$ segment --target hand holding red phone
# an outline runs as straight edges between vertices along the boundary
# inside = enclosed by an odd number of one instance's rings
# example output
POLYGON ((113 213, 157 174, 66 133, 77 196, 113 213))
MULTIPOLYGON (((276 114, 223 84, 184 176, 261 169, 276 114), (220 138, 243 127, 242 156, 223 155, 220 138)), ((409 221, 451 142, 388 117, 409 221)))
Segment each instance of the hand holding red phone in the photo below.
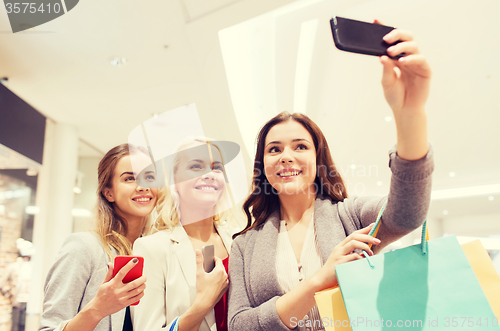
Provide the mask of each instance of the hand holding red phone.
MULTIPOLYGON (((113 278, 117 276, 120 271, 129 263, 132 261, 135 263, 131 269, 126 272, 122 279, 123 284, 129 283, 136 279, 141 278, 143 271, 144 258, 139 256, 116 256, 114 261, 113 274, 113 278)), ((135 305, 139 304, 139 301, 138 301, 130 305, 135 305)))
POLYGON ((89 304, 95 312, 98 315, 102 318, 115 313, 137 302, 143 297, 145 288, 146 276, 143 275, 138 278, 127 283, 122 282, 127 275, 140 261, 138 257, 130 257, 130 261, 126 264, 118 271, 114 273, 114 266, 112 263, 108 263, 109 268, 104 280, 100 286, 96 295, 89 304))

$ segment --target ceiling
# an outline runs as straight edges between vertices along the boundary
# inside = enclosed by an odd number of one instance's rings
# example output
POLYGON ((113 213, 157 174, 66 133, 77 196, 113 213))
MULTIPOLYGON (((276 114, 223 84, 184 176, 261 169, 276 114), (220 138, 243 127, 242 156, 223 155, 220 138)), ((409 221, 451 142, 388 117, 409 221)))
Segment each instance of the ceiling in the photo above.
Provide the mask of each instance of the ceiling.
MULTIPOLYGON (((0 76, 9 78, 6 86, 50 119, 75 125, 82 141, 81 156, 99 156, 112 147, 126 141, 133 128, 155 115, 183 105, 196 103, 206 136, 238 142, 242 146, 249 174, 253 144, 258 127, 279 111, 303 109, 325 132, 336 161, 348 181, 352 194, 386 194, 390 177, 387 152, 395 142, 395 129, 379 83, 381 68, 376 58, 345 53, 334 48, 329 27, 329 17, 336 15, 369 21, 377 18, 386 24, 412 30, 433 69, 433 86, 427 109, 429 114, 429 136, 435 152, 436 169, 433 177, 435 190, 500 183, 500 132, 497 128, 500 123, 500 73, 499 0, 462 1, 398 0, 317 1, 261 0, 154 0, 144 3, 131 0, 81 0, 74 9, 57 19, 24 32, 12 34, 6 13, 0 10, 0 76), (302 23, 316 21, 309 54, 300 53, 302 23), (247 33, 228 45, 222 36, 243 27, 247 33), (298 79, 297 61, 308 58, 305 81, 298 79), (246 46, 247 37, 254 53, 240 58, 233 57, 246 46), (232 68, 244 68, 266 68, 266 70, 248 70, 236 75, 232 68), (112 65, 112 60, 126 58, 122 66, 112 65), (251 88, 248 94, 237 92, 246 86, 251 88), (303 96, 302 109, 298 104, 298 94, 303 96)), ((435 217, 484 213, 500 213, 500 195, 488 194, 483 197, 434 201, 430 213, 435 217)))

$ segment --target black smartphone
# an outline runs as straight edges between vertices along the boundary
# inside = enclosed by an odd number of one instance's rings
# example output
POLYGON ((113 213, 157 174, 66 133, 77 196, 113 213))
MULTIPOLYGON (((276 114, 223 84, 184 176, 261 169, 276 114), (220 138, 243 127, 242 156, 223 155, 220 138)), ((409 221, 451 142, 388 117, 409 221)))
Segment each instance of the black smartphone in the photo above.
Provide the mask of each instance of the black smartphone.
POLYGON ((202 251, 204 256, 204 268, 205 272, 209 273, 210 272, 214 269, 215 265, 214 252, 214 246, 213 244, 209 244, 202 247, 202 251))
POLYGON ((405 55, 404 53, 400 54, 395 57, 392 57, 387 54, 387 48, 400 42, 400 41, 390 44, 386 43, 383 39, 385 35, 394 29, 394 27, 354 20, 336 16, 330 20, 334 42, 337 48, 341 50, 355 53, 378 56, 386 55, 394 59, 397 59, 405 55))

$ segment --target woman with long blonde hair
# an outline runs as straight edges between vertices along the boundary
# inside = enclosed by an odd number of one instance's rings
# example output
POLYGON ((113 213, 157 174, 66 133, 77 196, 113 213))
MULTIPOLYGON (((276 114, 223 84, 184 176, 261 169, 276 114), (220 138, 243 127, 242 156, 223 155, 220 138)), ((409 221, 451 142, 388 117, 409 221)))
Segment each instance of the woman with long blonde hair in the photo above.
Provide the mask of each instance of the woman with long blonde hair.
POLYGON ((136 241, 134 245, 134 254, 144 256, 144 273, 148 278, 148 287, 141 302, 132 312, 134 329, 151 331, 166 330, 177 330, 181 331, 196 330, 204 331, 227 330, 227 312, 225 294, 228 287, 227 263, 232 241, 230 227, 231 214, 228 209, 231 204, 229 188, 225 180, 225 172, 223 154, 218 144, 205 138, 188 139, 178 149, 169 168, 171 173, 170 187, 159 192, 159 216, 154 225, 154 234, 136 241), (215 259, 215 268, 210 272, 206 272, 203 268, 204 257, 201 251, 204 245, 214 245, 215 259))
POLYGON ((74 233, 67 238, 47 276, 43 309, 39 331, 57 330, 74 331, 113 331, 132 330, 128 306, 143 297, 146 279, 145 275, 125 285, 121 280, 137 262, 134 258, 113 277, 113 258, 118 255, 131 255, 133 242, 148 231, 148 219, 156 204, 158 190, 154 188, 155 170, 147 168, 138 175, 133 168, 144 168, 153 164, 150 155, 145 149, 126 144, 122 144, 111 149, 100 162, 98 168, 98 195, 96 225, 95 231, 74 233))

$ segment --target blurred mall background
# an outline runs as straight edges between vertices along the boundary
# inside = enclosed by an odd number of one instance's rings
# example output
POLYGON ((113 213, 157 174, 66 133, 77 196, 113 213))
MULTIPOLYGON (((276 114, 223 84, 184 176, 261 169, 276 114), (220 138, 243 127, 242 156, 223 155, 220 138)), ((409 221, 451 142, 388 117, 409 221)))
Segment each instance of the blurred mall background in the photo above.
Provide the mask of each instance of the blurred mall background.
MULTIPOLYGON (((380 85, 381 67, 377 58, 340 52, 334 47, 328 20, 335 15, 368 21, 377 18, 386 24, 411 30, 433 68, 432 92, 428 104, 429 134, 435 153, 432 202, 428 217, 431 238, 454 234, 462 243, 479 237, 500 271, 500 130, 500 74, 499 1, 404 0, 173 0, 140 2, 135 0, 81 0, 73 10, 51 22, 13 34, 5 11, 0 10, 0 204, 0 276, 18 257, 17 238, 33 242, 32 269, 26 331, 35 331, 41 308, 44 277, 64 239, 70 232, 91 229, 97 182, 96 165, 107 150, 127 141, 129 132, 147 119, 179 106, 196 103, 205 134, 211 137, 238 142, 243 149, 247 173, 250 179, 256 132, 263 123, 282 110, 304 112, 319 124, 328 139, 334 158, 346 180, 350 195, 387 195, 390 177, 387 152, 395 144, 395 129, 391 112, 384 100, 380 85)), ((0 331, 10 330, 11 308, 9 298, 0 296, 0 331)), ((392 245, 391 249, 413 244, 418 237, 418 230, 392 245)))

